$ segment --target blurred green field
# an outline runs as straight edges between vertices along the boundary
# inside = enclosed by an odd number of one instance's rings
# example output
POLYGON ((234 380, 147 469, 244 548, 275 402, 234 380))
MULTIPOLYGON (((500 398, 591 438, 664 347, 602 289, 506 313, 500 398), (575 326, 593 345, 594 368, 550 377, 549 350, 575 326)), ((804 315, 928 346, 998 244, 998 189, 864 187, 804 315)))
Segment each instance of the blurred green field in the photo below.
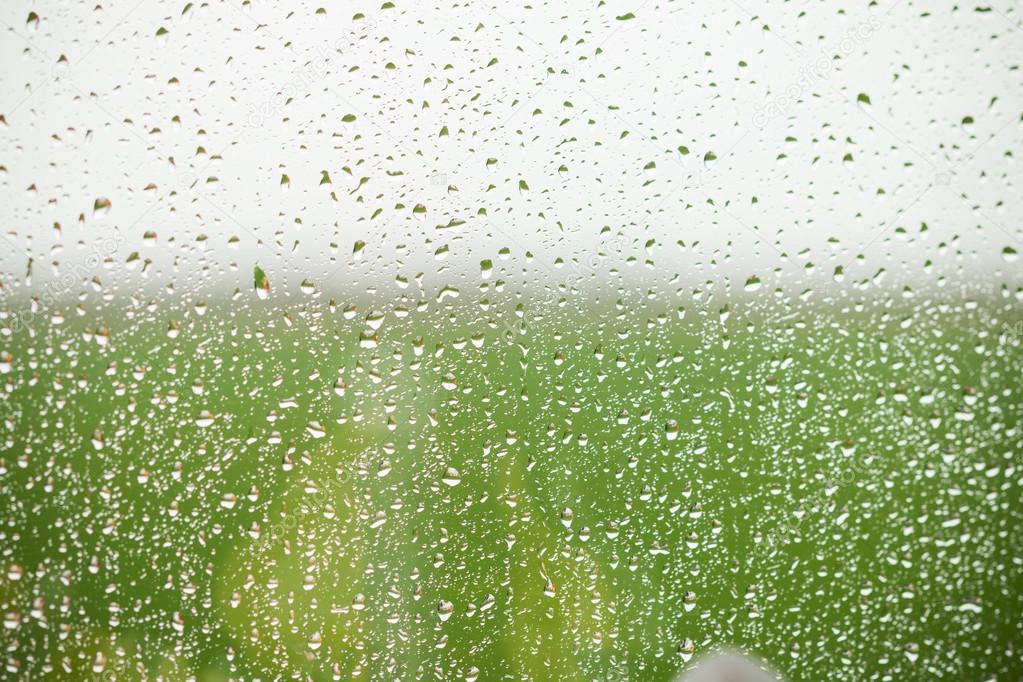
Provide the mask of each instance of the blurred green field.
POLYGON ((689 308, 640 299, 581 309, 550 303, 442 304, 420 311, 343 312, 318 297, 261 301, 212 303, 202 316, 183 304, 152 310, 112 306, 60 325, 38 324, 4 339, 2 490, 2 642, 11 679, 293 679, 668 680, 701 653, 726 644, 761 655, 790 680, 1017 679, 1022 673, 1023 590, 1020 341, 1009 330, 1015 301, 879 301, 867 306, 784 303, 753 296, 689 308))

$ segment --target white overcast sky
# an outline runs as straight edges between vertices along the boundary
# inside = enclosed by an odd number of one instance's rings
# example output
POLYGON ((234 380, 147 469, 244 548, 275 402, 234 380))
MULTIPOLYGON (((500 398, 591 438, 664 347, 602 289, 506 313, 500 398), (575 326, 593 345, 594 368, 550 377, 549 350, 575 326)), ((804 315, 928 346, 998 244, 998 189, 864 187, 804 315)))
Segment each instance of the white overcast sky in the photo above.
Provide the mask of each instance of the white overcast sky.
POLYGON ((251 286, 253 263, 294 288, 303 277, 343 287, 423 274, 435 284, 472 282, 482 260, 541 279, 562 272, 556 262, 575 258, 583 275, 616 268, 638 279, 766 276, 777 267, 829 278, 838 266, 856 280, 886 267, 895 277, 924 284, 937 273, 1019 286, 1018 267, 1002 251, 1023 248, 1018 164, 1021 135, 1019 5, 996 1, 987 13, 953 2, 614 2, 486 3, 372 2, 146 2, 4 2, 0 54, 0 189, 6 209, 0 275, 8 289, 21 287, 31 257, 35 286, 100 254, 116 265, 96 272, 128 282, 142 270, 125 267, 131 253, 150 260, 145 281, 194 289, 251 286), (97 198, 112 202, 105 216, 93 213, 97 198), (352 260, 353 244, 365 241, 362 261, 352 260))

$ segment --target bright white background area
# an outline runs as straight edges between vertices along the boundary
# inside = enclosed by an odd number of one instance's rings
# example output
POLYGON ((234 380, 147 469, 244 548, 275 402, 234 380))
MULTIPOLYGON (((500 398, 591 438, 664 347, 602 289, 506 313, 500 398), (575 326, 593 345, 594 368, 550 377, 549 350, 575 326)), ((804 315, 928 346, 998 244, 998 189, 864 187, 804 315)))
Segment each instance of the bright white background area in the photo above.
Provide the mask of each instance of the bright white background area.
POLYGON ((845 269, 844 286, 887 270, 890 282, 932 284, 939 277, 1019 286, 1018 267, 1002 251, 1021 248, 1019 172, 1023 44, 1018 3, 994 0, 987 12, 956 2, 664 2, 435 3, 155 2, 6 2, 0 27, 0 196, 5 207, 0 277, 8 291, 28 290, 67 271, 131 288, 148 284, 196 292, 252 287, 252 265, 262 265, 275 285, 294 291, 305 277, 327 288, 361 288, 423 273, 426 284, 460 286, 478 280, 480 260, 538 281, 563 277, 574 258, 580 284, 620 270, 627 278, 701 282, 724 275, 741 284, 754 273, 768 284, 817 278, 832 284, 836 266, 845 269), (93 211, 100 198, 112 202, 104 216, 93 211), (95 254, 110 262, 82 272, 95 254), (361 261, 352 256, 357 241, 366 243, 361 261), (137 252, 134 271, 122 266, 137 252))

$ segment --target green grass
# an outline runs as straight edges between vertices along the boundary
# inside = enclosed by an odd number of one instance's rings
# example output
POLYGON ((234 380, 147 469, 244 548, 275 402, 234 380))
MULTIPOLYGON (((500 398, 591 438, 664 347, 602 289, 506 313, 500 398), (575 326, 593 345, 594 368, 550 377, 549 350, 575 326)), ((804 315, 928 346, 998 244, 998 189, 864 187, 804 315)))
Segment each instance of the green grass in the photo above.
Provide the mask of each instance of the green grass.
POLYGON ((880 302, 863 310, 775 303, 765 296, 693 308, 683 319, 675 307, 642 300, 580 310, 557 306, 441 306, 401 319, 386 315, 375 347, 359 347, 365 314, 349 320, 317 299, 215 304, 201 318, 185 308, 146 313, 113 307, 88 318, 11 336, 3 346, 15 359, 2 400, 6 429, 0 480, 5 507, 0 539, 7 575, 0 582, 2 611, 21 615, 0 637, 7 653, 32 680, 86 674, 99 652, 120 678, 311 679, 461 679, 477 668, 479 679, 666 680, 686 665, 678 644, 691 639, 697 653, 726 644, 760 654, 791 679, 1006 679, 1023 673, 1018 637, 1023 611, 1020 343, 984 316, 1005 317, 1012 306, 880 302), (105 346, 84 335, 85 327, 110 329, 105 346), (442 482, 447 466, 462 474, 456 487, 442 482), (448 621, 437 617, 442 599, 454 605, 448 621), (207 409, 216 419, 207 427, 196 423, 207 409), (339 376, 348 384, 343 397, 332 389, 339 376), (309 423, 323 425, 325 437, 313 438, 309 423))

